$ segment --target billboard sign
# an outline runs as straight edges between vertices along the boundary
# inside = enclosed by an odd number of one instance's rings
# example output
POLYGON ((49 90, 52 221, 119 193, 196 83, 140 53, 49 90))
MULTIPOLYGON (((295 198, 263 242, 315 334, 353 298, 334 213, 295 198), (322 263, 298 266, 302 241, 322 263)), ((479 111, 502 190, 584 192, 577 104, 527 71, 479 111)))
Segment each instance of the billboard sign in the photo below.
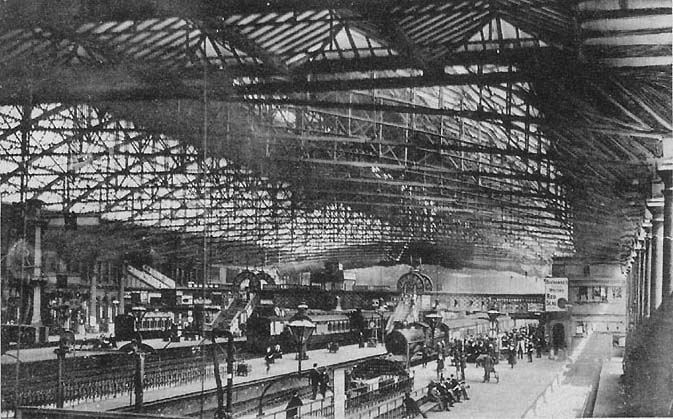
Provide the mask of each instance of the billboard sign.
POLYGON ((545 311, 550 312, 566 311, 566 307, 568 300, 568 278, 545 278, 545 311))

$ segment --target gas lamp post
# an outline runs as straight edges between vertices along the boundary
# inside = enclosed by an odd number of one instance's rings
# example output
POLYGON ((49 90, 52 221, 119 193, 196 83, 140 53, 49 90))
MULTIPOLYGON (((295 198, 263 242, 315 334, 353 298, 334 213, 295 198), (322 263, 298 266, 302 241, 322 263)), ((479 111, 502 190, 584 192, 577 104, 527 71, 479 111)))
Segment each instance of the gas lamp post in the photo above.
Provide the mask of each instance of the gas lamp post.
POLYGON ((288 324, 289 329, 297 343, 298 347, 298 373, 301 374, 301 362, 304 356, 303 351, 304 345, 307 343, 314 331, 316 326, 304 312, 309 307, 303 303, 298 306, 299 311, 293 316, 288 324))
POLYGON ((430 327, 431 333, 431 346, 434 351, 435 345, 435 331, 437 326, 439 325, 443 318, 441 314, 434 310, 424 316, 430 327))

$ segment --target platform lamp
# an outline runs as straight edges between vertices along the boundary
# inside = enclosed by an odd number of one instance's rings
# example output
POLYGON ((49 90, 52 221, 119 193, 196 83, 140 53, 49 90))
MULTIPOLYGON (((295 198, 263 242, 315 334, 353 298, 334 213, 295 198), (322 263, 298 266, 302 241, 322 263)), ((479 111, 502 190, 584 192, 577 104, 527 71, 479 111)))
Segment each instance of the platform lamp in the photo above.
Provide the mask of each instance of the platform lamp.
POLYGON ((498 338, 499 328, 497 318, 502 314, 495 306, 491 306, 486 313, 488 316, 490 323, 489 337, 494 341, 494 347, 495 351, 496 359, 499 359, 500 353, 500 343, 498 338))
POLYGON ((113 321, 115 317, 121 313, 119 313, 119 309, 120 301, 116 298, 115 297, 112 301, 113 307, 113 321))
POLYGON ((290 331, 297 343, 298 347, 298 373, 301 374, 301 362, 303 358, 303 347, 308 341, 315 330, 316 326, 305 313, 308 306, 303 303, 298 306, 298 311, 290 320, 288 324, 290 331))
POLYGON ((379 326, 381 337, 381 343, 384 343, 385 339, 385 327, 384 322, 385 318, 385 314, 387 311, 386 307, 382 305, 381 304, 377 310, 376 309, 376 313, 380 318, 380 322, 379 326))
POLYGON ((431 346, 434 351, 435 344, 435 330, 444 317, 435 310, 434 310, 424 316, 429 325, 431 330, 431 346))
POLYGON ((59 345, 54 351, 57 356, 58 369, 57 372, 57 380, 56 399, 55 403, 57 408, 63 408, 65 395, 64 388, 64 377, 63 377, 65 358, 67 353, 71 352, 75 344, 75 336, 73 332, 69 331, 63 331, 60 336, 59 345))
POLYGON ((489 337, 493 339, 497 339, 498 330, 498 326, 497 319, 501 314, 495 307, 490 307, 486 313, 488 316, 490 323, 490 330, 489 337))
POLYGON ((140 334, 140 328, 142 320, 148 310, 145 307, 141 306, 133 306, 131 309, 132 316, 135 318, 134 332, 137 332, 139 336, 140 334))

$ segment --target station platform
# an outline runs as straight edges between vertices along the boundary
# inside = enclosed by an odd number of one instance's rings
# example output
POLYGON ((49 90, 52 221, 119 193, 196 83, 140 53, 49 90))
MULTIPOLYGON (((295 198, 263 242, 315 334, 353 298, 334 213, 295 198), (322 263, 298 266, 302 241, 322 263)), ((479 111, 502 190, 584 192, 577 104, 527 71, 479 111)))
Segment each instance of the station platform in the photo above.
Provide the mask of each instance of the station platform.
MULTIPOLYGON (((307 352, 309 359, 302 361, 302 371, 309 371, 315 362, 320 366, 328 366, 384 354, 386 353, 385 345, 380 344, 376 347, 367 347, 361 348, 356 345, 342 346, 337 353, 331 353, 326 349, 313 350, 307 352)), ((250 382, 266 378, 270 378, 298 371, 298 363, 293 352, 273 363, 268 373, 266 371, 266 366, 263 358, 253 358, 245 361, 251 366, 251 372, 246 376, 234 376, 234 384, 250 382)), ((214 379, 210 378, 203 381, 181 386, 145 391, 144 396, 145 403, 192 393, 211 390, 216 387, 214 379)), ((74 406, 65 406, 73 409, 87 411, 101 411, 117 409, 132 405, 129 396, 101 400, 85 403, 81 403, 74 406)), ((213 369, 210 357, 206 357, 207 368, 213 369)), ((226 384, 226 378, 223 373, 223 380, 226 384)))
MULTIPOLYGON (((435 411, 428 412, 428 418, 462 417, 469 418, 564 418, 581 417, 588 403, 592 385, 597 384, 596 372, 605 358, 609 358, 611 350, 611 336, 597 333, 580 341, 573 353, 564 361, 549 359, 548 357, 536 358, 530 364, 526 358, 518 360, 513 369, 503 362, 496 366, 500 378, 499 382, 482 383, 483 369, 468 365, 466 371, 466 383, 471 387, 468 391, 471 400, 455 404, 450 413, 435 411)), ((428 382, 436 376, 433 362, 426 369, 416 367, 416 387, 428 382)), ((599 395, 596 406, 600 404, 602 400, 609 405, 612 401, 599 395)), ((606 395, 615 390, 605 387, 606 395)), ((456 374, 455 369, 449 373, 456 374)))
MULTIPOLYGON (((57 359, 54 353, 56 346, 42 346, 44 347, 22 349, 18 350, 14 349, 8 351, 0 357, 0 365, 7 365, 16 363, 18 358, 23 363, 57 359)), ((201 343, 201 339, 193 340, 182 340, 178 342, 168 342, 161 339, 147 339, 142 341, 157 350, 171 348, 196 346, 201 343)), ((80 350, 80 343, 85 339, 84 335, 77 335, 75 351, 70 353, 67 357, 80 357, 93 356, 103 353, 108 353, 115 350, 104 350, 96 351, 84 349, 80 350)), ((129 341, 118 341, 117 348, 129 343, 129 341)), ((101 334, 89 335, 89 338, 95 338, 101 334)), ((236 341, 244 341, 244 338, 237 338, 236 341)))
MULTIPOLYGON (((540 393, 563 368, 565 363, 557 360, 552 360, 547 357, 539 358, 534 358, 531 364, 526 359, 518 360, 513 369, 505 362, 500 362, 495 368, 499 376, 499 383, 492 378, 490 382, 483 383, 483 368, 476 368, 473 364, 469 364, 465 370, 466 384, 470 386, 468 393, 470 400, 455 404, 450 412, 430 411, 427 418, 444 418, 448 417, 465 418, 521 418, 529 406, 533 403, 540 393)), ((430 381, 436 378, 436 363, 432 362, 425 369, 421 366, 415 367, 415 387, 427 386, 430 381)), ((455 367, 446 368, 446 374, 456 374, 455 367)))
POLYGON ((623 373, 622 361, 623 357, 613 357, 603 363, 596 400, 593 411, 593 417, 625 417, 627 414, 624 395, 619 380, 623 373))

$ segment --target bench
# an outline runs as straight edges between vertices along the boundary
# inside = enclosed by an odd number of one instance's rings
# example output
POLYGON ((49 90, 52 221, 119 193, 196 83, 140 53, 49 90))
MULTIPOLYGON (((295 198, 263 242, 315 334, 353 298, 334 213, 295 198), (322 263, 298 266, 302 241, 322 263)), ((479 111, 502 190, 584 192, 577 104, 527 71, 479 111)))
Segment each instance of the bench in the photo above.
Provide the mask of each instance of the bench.
POLYGON ((418 406, 422 413, 426 413, 435 409, 439 406, 439 402, 431 400, 427 395, 423 395, 417 402, 418 406))

